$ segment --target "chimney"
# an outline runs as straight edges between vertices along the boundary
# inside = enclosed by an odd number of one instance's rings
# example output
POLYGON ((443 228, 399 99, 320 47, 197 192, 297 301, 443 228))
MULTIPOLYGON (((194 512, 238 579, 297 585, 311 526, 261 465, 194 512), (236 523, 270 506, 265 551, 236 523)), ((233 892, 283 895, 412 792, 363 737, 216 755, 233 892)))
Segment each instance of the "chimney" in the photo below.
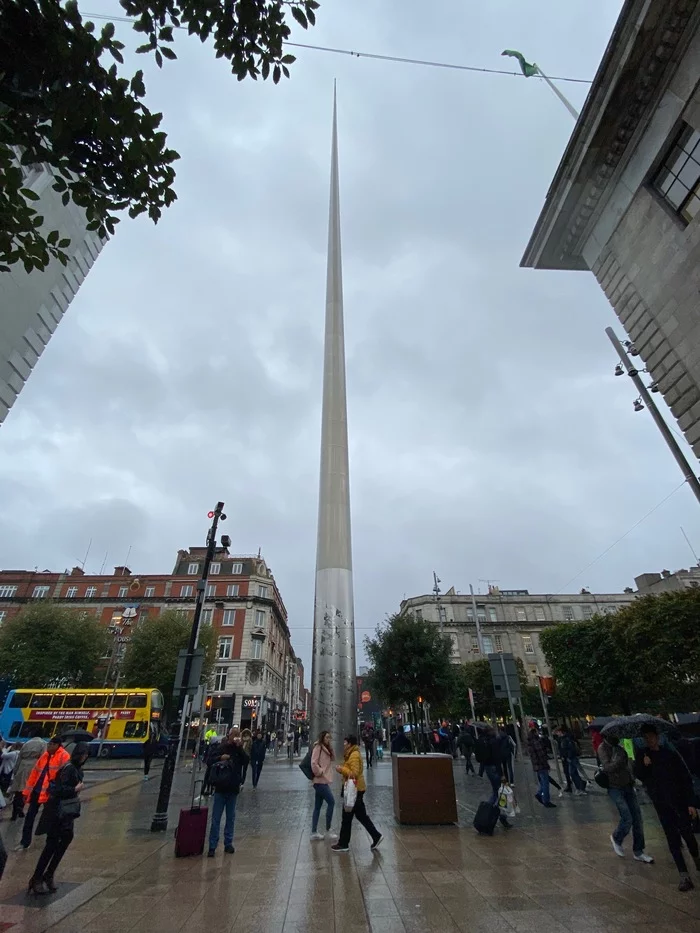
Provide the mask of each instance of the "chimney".
POLYGON ((114 576, 119 577, 127 577, 131 576, 131 572, 129 568, 125 566, 116 566, 114 569, 114 576))
POLYGON ((670 571, 666 570, 662 570, 661 575, 664 579, 668 579, 671 575, 670 571))
POLYGON ((73 567, 70 573, 70 576, 84 576, 84 571, 81 567, 77 566, 73 567))

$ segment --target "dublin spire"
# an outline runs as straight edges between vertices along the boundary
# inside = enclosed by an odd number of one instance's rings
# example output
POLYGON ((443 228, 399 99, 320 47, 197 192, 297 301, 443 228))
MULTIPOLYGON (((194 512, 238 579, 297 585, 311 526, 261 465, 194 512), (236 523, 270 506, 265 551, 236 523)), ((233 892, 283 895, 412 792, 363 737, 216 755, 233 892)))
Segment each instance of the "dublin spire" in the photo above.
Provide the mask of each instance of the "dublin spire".
POLYGON ((344 734, 356 728, 356 684, 348 445, 339 192, 336 99, 334 87, 327 268, 320 478, 312 672, 313 723, 316 735, 322 728, 330 731, 337 748, 344 734))

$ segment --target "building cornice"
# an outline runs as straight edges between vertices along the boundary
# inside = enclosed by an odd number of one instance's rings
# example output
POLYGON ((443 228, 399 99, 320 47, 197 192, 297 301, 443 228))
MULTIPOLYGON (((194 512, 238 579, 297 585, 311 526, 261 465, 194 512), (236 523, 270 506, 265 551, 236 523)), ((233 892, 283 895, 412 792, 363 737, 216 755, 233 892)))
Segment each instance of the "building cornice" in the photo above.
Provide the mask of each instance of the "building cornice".
POLYGON ((626 0, 575 128, 547 194, 545 203, 521 262, 521 266, 533 268, 584 270, 588 267, 581 253, 585 243, 627 162, 637 140, 649 122, 659 98, 666 88, 675 63, 679 61, 695 31, 700 13, 700 0, 626 0))

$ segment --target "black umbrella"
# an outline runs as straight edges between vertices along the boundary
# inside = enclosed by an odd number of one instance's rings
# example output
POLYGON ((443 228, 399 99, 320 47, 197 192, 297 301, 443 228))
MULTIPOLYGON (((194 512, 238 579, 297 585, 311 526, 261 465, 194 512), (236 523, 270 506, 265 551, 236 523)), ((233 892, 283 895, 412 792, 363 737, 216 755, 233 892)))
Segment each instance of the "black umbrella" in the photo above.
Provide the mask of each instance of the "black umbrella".
POLYGON ((602 729, 601 733, 603 737, 616 737, 620 739, 632 739, 641 736, 641 727, 646 724, 653 724, 660 733, 679 735, 678 729, 674 724, 664 719, 646 714, 635 714, 630 716, 617 717, 602 729))

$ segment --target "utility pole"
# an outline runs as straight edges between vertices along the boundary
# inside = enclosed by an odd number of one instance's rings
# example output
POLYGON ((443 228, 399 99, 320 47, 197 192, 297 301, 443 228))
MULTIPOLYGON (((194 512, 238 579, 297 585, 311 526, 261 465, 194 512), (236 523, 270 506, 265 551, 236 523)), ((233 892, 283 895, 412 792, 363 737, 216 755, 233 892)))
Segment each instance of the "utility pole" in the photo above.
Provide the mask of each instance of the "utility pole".
MULTIPOLYGON (((167 830, 168 807, 176 763, 179 757, 184 731, 185 716, 190 692, 190 679, 193 657, 198 641, 200 620, 206 596, 206 591, 209 569, 215 553, 216 545, 216 536, 219 520, 224 521, 226 516, 223 512, 224 502, 218 502, 215 510, 207 513, 212 522, 207 538, 207 549, 201 577, 197 584, 197 595, 194 616, 191 629, 180 694, 180 731, 177 744, 171 741, 163 767, 157 805, 151 826, 151 832, 163 832, 167 830)), ((230 537, 223 535, 221 543, 223 548, 230 547, 230 537)))
POLYGON ((444 628, 446 620, 446 611, 440 600, 440 595, 441 591, 439 586, 440 580, 437 576, 436 571, 433 572, 434 584, 433 592, 435 596, 438 615, 440 634, 444 633, 444 628))
POLYGON ((470 584, 469 588, 471 596, 472 607, 476 629, 476 633, 479 650, 479 652, 483 657, 483 646, 482 637, 478 612, 473 586, 470 584))
POLYGON ((662 436, 683 474, 698 502, 700 502, 700 483, 697 477, 679 446, 642 380, 637 369, 611 327, 606 327, 605 332, 619 355, 620 360, 634 384, 641 398, 648 409, 662 436))

